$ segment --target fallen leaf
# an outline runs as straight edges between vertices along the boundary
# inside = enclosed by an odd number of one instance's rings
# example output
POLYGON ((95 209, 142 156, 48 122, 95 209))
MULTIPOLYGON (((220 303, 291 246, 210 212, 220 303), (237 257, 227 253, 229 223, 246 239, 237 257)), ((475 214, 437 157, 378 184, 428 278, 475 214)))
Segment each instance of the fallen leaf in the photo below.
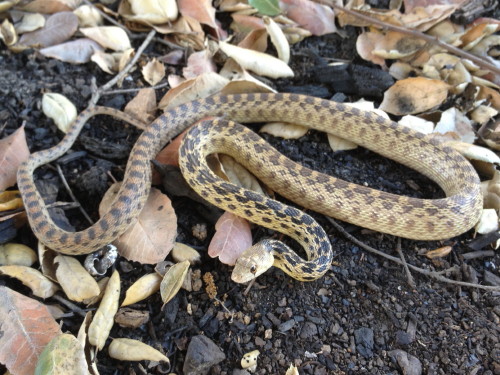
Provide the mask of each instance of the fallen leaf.
MULTIPOLYGON (((18 41, 18 35, 12 23, 7 19, 5 19, 2 23, 0 27, 0 40, 2 40, 6 45, 10 47, 15 45, 18 41)), ((20 47, 21 51, 24 48, 20 47)))
POLYGON ((173 260, 177 263, 182 262, 186 260, 189 261, 190 265, 194 265, 200 262, 201 257, 198 251, 187 245, 177 242, 176 242, 172 250, 171 255, 173 260))
POLYGON ((81 5, 76 9, 72 12, 78 17, 79 23, 79 27, 94 27, 99 26, 103 24, 103 18, 101 14, 95 6, 87 5, 81 5))
POLYGON ((483 181, 481 183, 481 189, 483 197, 484 207, 490 209, 500 210, 500 171, 495 170, 493 178, 491 180, 483 181))
POLYGON ((16 30, 18 34, 26 33, 27 32, 31 32, 41 28, 44 26, 46 21, 44 16, 38 13, 30 13, 24 15, 20 23, 16 24, 16 30))
POLYGON ((212 4, 212 0, 178 0, 179 9, 183 16, 187 16, 192 18, 203 24, 207 25, 216 30, 219 39, 225 39, 227 35, 225 31, 221 29, 216 20, 215 15, 216 11, 212 4))
POLYGON ((2 191, 16 183, 16 176, 19 165, 23 162, 27 160, 30 154, 26 141, 24 126, 22 126, 10 135, 0 140, 0 191, 2 191))
POLYGON ((59 374, 72 375, 85 375, 89 374, 88 367, 83 346, 80 343, 77 338, 69 334, 62 334, 53 338, 40 355, 36 367, 34 374, 37 375, 59 374))
MULTIPOLYGON (((19 209, 19 208, 23 208, 23 203, 20 192, 17 190, 10 190, 6 191, 0 192, 0 212, 2 212, 19 209)), ((0 143, 1 146, 1 140, 0 143)))
POLYGON ((179 149, 183 138, 186 133, 189 129, 187 129, 175 138, 162 150, 156 156, 155 160, 162 164, 165 164, 174 166, 179 167, 179 161, 178 163, 179 155, 179 149))
POLYGON ((47 93, 43 95, 42 102, 42 109, 45 115, 53 120, 61 131, 65 133, 67 132, 70 126, 75 120, 77 116, 77 112, 76 108, 73 103, 64 96, 60 94, 54 93, 47 93))
POLYGON ((483 209, 481 216, 478 222, 475 227, 476 233, 483 234, 487 234, 492 232, 498 230, 499 226, 499 220, 497 212, 495 209, 483 209))
POLYGON ((88 335, 89 343, 95 346, 99 351, 103 348, 114 322, 114 317, 118 309, 120 292, 120 277, 118 271, 115 270, 107 283, 105 291, 99 307, 96 311, 88 330, 88 335))
POLYGON ((178 292, 181 287, 188 272, 190 265, 188 260, 175 264, 168 269, 163 278, 160 285, 160 292, 162 300, 165 306, 178 292))
POLYGON ((223 169, 223 175, 220 177, 227 178, 231 182, 236 185, 247 189, 252 190, 264 195, 265 194, 257 178, 250 172, 233 158, 231 156, 223 154, 219 154, 219 160, 222 165, 223 169))
POLYGON ((421 77, 415 77, 398 81, 384 93, 384 98, 379 108, 384 111, 396 115, 402 115, 420 113, 429 110, 438 106, 444 102, 448 95, 449 85, 442 81, 438 80, 429 79, 421 77))
POLYGON ((162 278, 159 274, 155 273, 151 273, 143 276, 137 280, 127 289, 124 301, 122 302, 121 307, 127 306, 143 300, 147 298, 155 293, 160 289, 160 285, 162 278))
POLYGON ((150 123, 158 116, 155 116, 156 108, 156 94, 154 88, 143 88, 138 91, 136 96, 125 106, 124 112, 131 115, 137 119, 141 119, 146 125, 150 123))
MULTIPOLYGON (((137 221, 133 224, 116 240, 113 243, 119 250, 120 255, 130 260, 137 261, 143 264, 154 264, 164 259, 168 255, 172 248, 177 234, 177 219, 169 198, 157 189, 153 188, 150 193, 145 205, 137 219, 137 221)), ((101 202, 99 209, 100 214, 107 211, 120 187, 119 183, 111 186, 106 193, 101 202)))
POLYGON ((108 350, 110 357, 120 360, 127 361, 139 361, 146 360, 153 361, 170 363, 168 357, 150 346, 141 342, 141 341, 125 338, 115 338, 111 343, 108 350))
POLYGON ((293 77, 294 73, 288 65, 282 61, 268 54, 243 48, 229 44, 225 42, 219 42, 219 46, 224 53, 239 63, 242 67, 260 75, 275 78, 280 78, 293 77))
POLYGON ((452 133, 458 135, 459 139, 463 142, 472 144, 475 139, 475 132, 472 126, 472 124, 468 117, 456 108, 453 107, 443 112, 442 112, 440 121, 436 125, 434 132, 443 134, 452 133))
POLYGON ((474 160, 478 160, 497 165, 500 165, 500 159, 498 155, 490 150, 484 147, 471 144, 459 141, 447 141, 445 144, 452 147, 459 152, 466 158, 474 160))
POLYGON ((430 259, 442 258, 448 255, 452 250, 452 246, 445 246, 440 248, 428 251, 425 254, 426 257, 430 259))
POLYGON ((29 247, 25 245, 16 243, 8 243, 4 244, 0 244, 0 265, 17 265, 31 267, 38 259, 37 254, 29 247))
POLYGON ((309 128, 301 125, 279 122, 270 123, 266 124, 260 128, 259 132, 264 133, 270 134, 276 137, 280 137, 286 139, 297 139, 303 136, 308 132, 309 128))
POLYGON ((142 69, 142 73, 145 80, 152 86, 157 85, 165 76, 165 66, 155 58, 154 58, 146 64, 142 69))
POLYGON ((80 302, 86 299, 99 295, 100 291, 99 287, 94 279, 83 267, 78 260, 69 256, 57 255, 54 260, 57 265, 56 276, 58 281, 68 298, 73 301, 80 302))
POLYGON ((95 41, 105 48, 108 48, 114 51, 124 51, 131 48, 131 44, 128 36, 125 31, 121 28, 116 26, 100 26, 96 27, 80 28, 80 30, 86 37, 91 39, 95 41))
POLYGON ((178 16, 178 7, 175 0, 129 0, 130 6, 134 15, 126 18, 130 20, 140 22, 145 22, 149 24, 163 24, 175 20, 178 16))
POLYGON ((79 1, 77 0, 35 0, 30 2, 23 6, 23 10, 28 12, 48 14, 71 11, 78 5, 79 1))
POLYGON ((250 5, 255 8, 259 11, 259 13, 270 16, 274 16, 280 14, 281 11, 279 5, 279 1, 277 0, 248 0, 249 5, 250 5))
POLYGON ((208 250, 208 254, 213 258, 218 257, 221 262, 230 265, 234 265, 239 256, 247 249, 252 246, 252 237, 249 222, 229 212, 225 212, 219 219, 215 226, 216 233, 214 235, 210 243, 208 250))
POLYGON ((17 279, 23 283, 26 286, 30 288, 35 296, 45 299, 53 296, 59 289, 57 285, 45 277, 37 270, 30 267, 18 265, 6 265, 4 266, 0 266, 0 274, 6 275, 17 279))
POLYGON ((281 60, 287 64, 289 63, 290 55, 290 46, 286 37, 281 28, 272 19, 268 17, 264 17, 263 20, 266 27, 267 32, 269 35, 274 46, 275 46, 278 56, 281 60))
POLYGON ((280 6, 285 15, 310 32, 314 35, 318 36, 336 32, 337 30, 335 23, 335 14, 332 8, 309 0, 281 0, 280 6))
POLYGON ((6 365, 7 369, 13 374, 22 375, 33 375, 37 361, 40 354, 44 348, 53 338, 62 333, 58 323, 54 320, 46 306, 33 299, 24 296, 4 286, 0 286, 0 320, 2 328, 2 335, 0 335, 0 347, 5 349, 0 351, 0 362, 6 365))
POLYGON ((60 44, 71 38, 78 28, 78 17, 71 12, 60 12, 50 16, 46 21, 45 26, 42 28, 32 32, 23 34, 18 43, 18 44, 33 47, 47 47, 60 44))
POLYGON ((64 43, 41 49, 40 52, 42 55, 62 61, 74 64, 82 64, 90 61, 93 54, 97 51, 103 51, 103 48, 93 40, 85 38, 81 38, 76 40, 64 43))
POLYGON ((212 72, 216 72, 217 70, 216 66, 213 60, 211 55, 208 50, 204 50, 198 52, 192 53, 189 57, 187 62, 187 66, 183 68, 183 75, 186 79, 190 79, 195 78, 200 75, 206 73, 212 72))

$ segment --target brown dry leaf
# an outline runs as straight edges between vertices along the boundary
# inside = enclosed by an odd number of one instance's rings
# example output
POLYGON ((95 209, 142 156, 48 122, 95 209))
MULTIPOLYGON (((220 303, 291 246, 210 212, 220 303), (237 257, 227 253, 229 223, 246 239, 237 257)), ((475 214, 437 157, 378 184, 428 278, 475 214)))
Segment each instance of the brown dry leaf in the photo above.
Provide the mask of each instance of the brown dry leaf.
POLYGON ((78 17, 71 12, 61 12, 52 15, 47 19, 44 27, 33 32, 23 34, 18 43, 19 45, 37 47, 47 47, 63 43, 64 42, 71 38, 78 28, 78 17))
POLYGON ((110 357, 120 360, 127 361, 139 361, 146 360, 170 363, 168 357, 152 347, 137 340, 125 338, 115 338, 111 343, 108 350, 110 357))
POLYGON ((50 313, 46 306, 33 299, 24 296, 4 286, 0 286, 0 319, 2 330, 2 335, 0 335, 0 347, 5 349, 0 351, 0 363, 5 364, 7 368, 12 374, 23 375, 32 375, 35 369, 36 363, 40 354, 44 348, 53 338, 62 333, 59 326, 50 313))
POLYGON ((446 145, 450 146, 459 152, 468 159, 473 160, 477 160, 488 163, 496 165, 500 165, 500 159, 498 155, 492 151, 484 147, 471 144, 459 141, 451 140, 453 141, 448 141, 449 137, 446 140, 446 145))
POLYGON ((147 124, 151 123, 156 117, 155 115, 156 107, 156 94, 154 88, 144 88, 139 90, 137 94, 125 107, 124 112, 131 115, 147 124))
POLYGON ((94 27, 99 26, 103 24, 103 18, 95 6, 87 5, 80 5, 73 13, 78 17, 79 23, 79 27, 94 27))
POLYGON ((476 233, 483 234, 487 234, 498 230, 499 226, 499 220, 497 210, 493 209, 483 209, 481 216, 478 222, 475 227, 476 233))
POLYGON ((70 126, 75 120, 77 116, 77 111, 75 105, 63 95, 55 93, 47 93, 43 95, 42 102, 42 108, 45 115, 53 120, 61 131, 65 133, 67 132, 70 126))
POLYGON ((500 210, 500 174, 496 169, 494 175, 491 180, 481 182, 481 189, 483 197, 483 202, 484 208, 500 210))
POLYGON ((285 35, 282 30, 274 20, 269 17, 263 17, 263 20, 266 26, 267 33, 268 33, 271 40, 277 51, 279 59, 288 64, 290 57, 290 46, 288 41, 285 35))
POLYGON ((165 164, 179 167, 179 149, 183 138, 186 133, 189 129, 187 129, 176 137, 175 139, 158 153, 155 160, 162 164, 165 164))
POLYGON ((134 15, 124 14, 125 18, 131 21, 141 22, 149 24, 162 24, 167 23, 176 19, 178 15, 178 8, 175 0, 129 0, 130 9, 133 14, 134 15))
POLYGON ((270 134, 276 137, 280 137, 286 139, 297 139, 303 136, 308 132, 309 128, 301 125, 279 122, 275 122, 273 123, 269 123, 265 125, 260 128, 259 132, 264 133, 270 134))
POLYGON ((181 16, 170 25, 165 26, 163 25, 157 26, 159 25, 153 26, 155 30, 163 34, 172 34, 166 38, 171 42, 186 48, 192 48, 195 50, 200 50, 204 49, 205 34, 201 25, 196 19, 188 16, 181 16))
POLYGON ((240 164, 232 157, 224 154, 219 154, 219 160, 222 165, 224 174, 227 179, 234 184, 259 193, 264 195, 264 192, 257 178, 252 174, 244 167, 240 164))
POLYGON ((80 1, 76 0, 34 0, 25 5, 22 9, 27 12, 39 13, 48 14, 53 14, 55 13, 72 11, 78 5, 80 1))
POLYGON ((482 39, 494 33, 500 29, 500 24, 492 23, 481 23, 473 26, 466 30, 464 34, 459 38, 462 43, 462 48, 465 50, 469 50, 479 43, 482 39))
POLYGON ((109 281, 110 277, 105 277, 101 279, 97 282, 97 283, 99 287, 100 291, 99 295, 84 300, 81 302, 87 306, 91 306, 95 304, 101 300, 106 289, 106 287, 109 281))
POLYGON ((230 265, 234 265, 242 252, 252 246, 252 237, 249 222, 229 212, 225 212, 219 219, 215 226, 216 233, 214 235, 211 241, 208 249, 208 253, 212 258, 219 257, 221 262, 230 265))
POLYGON ((237 13, 230 14, 233 19, 233 23, 229 26, 234 32, 239 33, 245 34, 250 32, 253 30, 265 29, 265 25, 262 18, 250 15, 237 13))
POLYGON ((318 36, 336 32, 338 31, 335 25, 335 14, 332 8, 326 6, 315 2, 304 0, 282 0, 280 4, 281 8, 285 15, 300 25, 300 26, 309 31, 314 35, 318 36))
POLYGON ((131 44, 128 36, 125 31, 121 28, 116 26, 99 26, 97 27, 80 28, 80 30, 86 37, 91 39, 95 41, 105 48, 108 48, 114 51, 123 51, 127 50, 131 48, 131 44))
POLYGON ((188 80, 182 83, 178 86, 168 91, 164 97, 160 101, 158 107, 165 111, 176 107, 180 105, 200 98, 204 98, 219 92, 221 88, 225 86, 229 81, 216 73, 211 72, 209 73, 205 73, 193 79, 188 80))
POLYGON ((69 256, 57 255, 54 260, 57 265, 56 276, 58 281, 68 298, 73 301, 80 302, 86 299, 99 295, 100 290, 98 285, 94 279, 83 267, 78 260, 69 256))
POLYGON ((10 135, 0 140, 0 191, 2 191, 16 183, 16 176, 19 165, 23 162, 27 160, 30 154, 26 141, 24 129, 24 126, 22 126, 10 135))
POLYGON ((107 283, 105 291, 99 307, 96 311, 88 330, 88 337, 90 344, 96 346, 98 350, 101 350, 104 346, 114 322, 114 317, 118 309, 120 292, 120 277, 118 271, 115 270, 107 283))
POLYGON ((223 87, 220 93, 223 94, 250 93, 255 93, 276 92, 276 91, 253 76, 243 68, 234 60, 230 58, 225 63, 219 74, 231 81, 223 87))
POLYGON ((294 73, 288 65, 282 61, 268 54, 243 48, 229 44, 225 42, 219 42, 220 49, 227 55, 235 60, 242 67, 259 75, 266 76, 272 78, 280 78, 293 77, 294 73))
POLYGON ((382 67, 386 67, 385 59, 373 53, 375 46, 382 44, 384 42, 385 38, 384 34, 377 32, 362 32, 358 37, 356 43, 356 48, 358 53, 364 60, 369 61, 382 67))
POLYGON ((93 54, 97 51, 103 51, 103 48, 96 42, 87 38, 83 38, 64 43, 41 49, 40 52, 44 56, 57 59, 66 62, 74 64, 82 64, 90 61, 93 54))
MULTIPOLYGON (((155 264, 164 259, 169 253, 173 246, 177 233, 177 219, 169 198, 157 189, 153 188, 150 192, 147 201, 136 222, 129 227, 118 239, 113 242, 119 250, 119 254, 130 260, 137 261, 143 264, 155 264)), ((121 183, 118 183, 111 186, 106 193, 101 202, 99 209, 100 214, 106 211, 112 203, 121 183)))
POLYGON ((425 254, 426 257, 430 259, 441 258, 442 258, 448 255, 452 250, 452 246, 445 246, 440 248, 428 251, 425 254))
POLYGON ((420 113, 429 110, 438 106, 444 102, 448 95, 449 85, 442 81, 429 79, 421 77, 415 77, 398 81, 384 93, 384 98, 379 108, 384 111, 396 115, 402 115, 420 113))
POLYGON ((195 78, 200 75, 206 73, 212 72, 216 72, 217 68, 215 64, 209 51, 207 50, 197 52, 193 53, 188 57, 187 66, 183 68, 183 75, 186 79, 190 79, 195 78))
POLYGON ((136 281, 127 289, 124 301, 122 302, 121 307, 130 305, 143 300, 155 293, 160 289, 160 285, 162 278, 159 274, 155 273, 151 273, 143 276, 136 281))
POLYGON ((196 20, 202 24, 208 25, 215 30, 219 39, 224 39, 227 37, 227 33, 221 28, 216 20, 215 15, 216 10, 212 5, 212 0, 178 0, 179 9, 182 15, 190 17, 196 20))
POLYGON ((244 48, 253 50, 261 52, 266 52, 268 45, 267 38, 268 40, 268 32, 264 29, 257 29, 249 32, 242 41, 238 43, 238 46, 244 48))
POLYGON ((183 283, 189 269, 190 264, 187 260, 180 263, 175 264, 168 269, 163 278, 160 285, 160 292, 162 300, 165 305, 175 296, 181 287, 183 283))
POLYGON ((57 285, 45 277, 37 270, 26 266, 14 265, 6 265, 4 266, 0 266, 0 274, 6 275, 17 279, 32 290, 33 294, 36 296, 44 299, 53 296, 59 289, 57 285))
POLYGON ((152 86, 157 85, 165 76, 165 68, 164 64, 160 62, 155 58, 154 58, 146 64, 142 69, 142 74, 145 80, 152 86))
POLYGON ((116 324, 117 324, 121 327, 134 329, 144 325, 144 324, 148 323, 150 319, 150 315, 148 311, 140 311, 129 308, 120 308, 115 316, 114 320, 116 324))
POLYGON ((174 262, 178 263, 182 262, 186 260, 189 261, 190 265, 194 265, 200 262, 201 257, 198 251, 191 247, 182 243, 176 242, 172 250, 171 255, 174 262))
POLYGON ((83 346, 81 344, 75 336, 68 334, 61 334, 51 340, 49 344, 45 347, 38 360, 35 372, 36 375, 43 374, 85 375, 89 374, 88 367, 83 346))
POLYGON ((0 246, 0 265, 16 265, 30 267, 38 260, 37 255, 32 249, 25 245, 16 243, 7 243, 0 246))
MULTIPOLYGON (((19 190, 10 190, 6 191, 0 192, 0 212, 8 211, 18 209, 23 207, 23 202, 19 190)), ((0 143, 1 146, 1 140, 0 143)))
POLYGON ((60 254, 47 247, 39 241, 37 246, 39 263, 40 263, 42 272, 44 275, 53 281, 57 282, 56 269, 57 268, 54 261, 55 257, 60 254))
MULTIPOLYGON (((7 46, 12 46, 16 44, 18 40, 18 35, 12 23, 7 19, 5 19, 2 23, 0 27, 0 40, 2 40, 6 45, 7 46)), ((23 49, 22 47, 21 50, 23 49)))

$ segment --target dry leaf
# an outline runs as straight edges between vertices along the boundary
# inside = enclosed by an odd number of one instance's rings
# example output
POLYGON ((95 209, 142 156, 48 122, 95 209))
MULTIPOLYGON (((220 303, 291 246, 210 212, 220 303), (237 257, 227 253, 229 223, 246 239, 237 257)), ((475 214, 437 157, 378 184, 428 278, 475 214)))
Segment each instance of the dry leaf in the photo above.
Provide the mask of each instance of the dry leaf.
POLYGON ((408 127, 414 130, 424 134, 429 134, 433 132, 434 128, 434 123, 413 115, 406 115, 401 118, 398 122, 398 124, 408 127))
POLYGON ((172 250, 171 255, 173 260, 178 263, 185 261, 189 261, 190 265, 194 265, 200 262, 201 258, 200 254, 196 250, 189 246, 178 242, 176 242, 172 250))
POLYGON ((289 368, 287 370, 285 374, 286 375, 299 375, 299 373, 298 368, 291 364, 289 368))
POLYGON ((493 164, 500 165, 500 158, 493 152, 487 148, 458 141, 449 141, 445 144, 452 147, 459 152, 468 159, 474 160, 478 160, 489 163, 493 164))
POLYGON ((242 41, 238 43, 238 46, 244 48, 261 52, 265 52, 268 47, 267 38, 268 40, 268 32, 264 29, 256 29, 247 34, 242 41))
POLYGON ((497 212, 495 209, 483 209, 481 216, 478 222, 475 227, 476 233, 483 234, 487 234, 492 232, 498 230, 499 226, 499 220, 497 212))
POLYGON ((290 55, 290 47, 287 39, 281 28, 269 17, 263 17, 264 24, 266 25, 266 29, 277 52, 280 59, 287 64, 289 63, 290 55))
POLYGON ((83 346, 80 343, 77 338, 69 334, 61 334, 51 340, 49 344, 45 347, 38 360, 34 374, 37 375, 59 374, 72 375, 85 375, 89 374, 88 367, 83 346))
POLYGON ((103 296, 110 278, 111 277, 104 277, 97 282, 100 291, 99 295, 84 300, 81 302, 87 306, 91 306, 95 304, 101 300, 103 296))
POLYGON ((27 246, 22 244, 12 243, 8 243, 6 244, 0 245, 0 265, 16 265, 29 267, 35 263, 38 260, 36 252, 27 246))
POLYGON ((124 51, 131 48, 131 46, 129 38, 125 31, 121 28, 116 26, 100 26, 97 27, 80 28, 80 31, 87 37, 95 41, 105 48, 111 49, 115 51, 124 51))
POLYGON ((46 345, 55 337, 61 334, 60 328, 56 321, 54 320, 46 306, 33 299, 24 296, 4 286, 0 286, 0 319, 2 330, 2 335, 0 335, 0 347, 5 349, 0 350, 0 363, 5 364, 7 368, 12 374, 23 375, 32 375, 35 369, 36 363, 40 354, 46 345))
POLYGON ((189 57, 187 62, 187 66, 183 68, 183 75, 186 79, 190 79, 195 78, 200 75, 206 73, 212 72, 216 72, 217 70, 215 63, 214 63, 211 55, 208 50, 204 50, 198 52, 192 53, 189 57))
POLYGON ((24 5, 23 10, 29 12, 37 12, 45 14, 50 14, 54 13, 71 11, 78 5, 79 1, 77 0, 33 0, 24 5))
POLYGON ((179 149, 183 138, 186 133, 189 129, 187 129, 179 135, 162 150, 156 156, 155 160, 162 164, 165 164, 174 166, 179 167, 179 161, 178 163, 179 155, 179 149))
POLYGON ((178 16, 178 7, 175 0, 129 0, 131 10, 134 14, 134 16, 128 16, 127 19, 140 22, 145 22, 149 24, 163 24, 175 20, 178 16))
POLYGON ((146 64, 142 69, 142 73, 145 80, 152 86, 157 85, 165 76, 165 66, 155 58, 154 58, 146 64))
POLYGON ((293 77, 294 73, 288 65, 282 61, 270 55, 264 53, 243 48, 232 45, 225 42, 219 42, 219 47, 224 53, 239 63, 242 67, 260 75, 275 78, 280 78, 293 77))
POLYGON ((159 274, 155 273, 151 273, 143 276, 136 281, 130 286, 126 292, 125 298, 121 305, 121 307, 130 305, 143 300, 155 293, 160 289, 160 285, 162 278, 159 274))
POLYGON ((54 260, 57 265, 56 276, 58 281, 68 298, 73 301, 80 302, 86 299, 99 295, 100 291, 98 284, 96 282, 83 267, 78 260, 69 256, 57 255, 54 260))
POLYGON ((23 283, 26 286, 30 288, 35 296, 45 299, 51 297, 59 290, 58 286, 44 276, 37 270, 26 266, 12 265, 6 265, 4 266, 0 266, 0 274, 6 275, 17 279, 23 283))
MULTIPOLYGON (((169 253, 173 246, 177 233, 177 219, 169 198, 157 189, 152 188, 145 205, 138 217, 136 222, 129 227, 118 239, 113 242, 119 250, 119 254, 130 260, 137 261, 143 264, 154 264, 164 259, 169 253)), ((113 201, 115 196, 119 189, 120 184, 114 184, 108 190, 102 200, 99 209, 101 215, 107 211, 113 201)))
POLYGON ((434 130, 435 133, 439 133, 444 134, 451 133, 458 136, 462 142, 469 143, 473 143, 475 139, 475 132, 470 121, 467 116, 466 116, 456 108, 452 107, 442 113, 440 121, 437 124, 434 130))
POLYGON ((357 144, 348 140, 341 138, 329 133, 327 133, 327 137, 329 144, 330 148, 335 152, 340 151, 344 151, 356 149, 358 146, 357 144))
POLYGON ((180 263, 175 264, 171 266, 164 276, 162 281, 160 285, 160 290, 162 301, 166 304, 176 295, 183 283, 189 269, 190 264, 187 260, 180 263))
POLYGON ((221 177, 227 179, 234 184, 238 186, 243 187, 247 189, 255 191, 265 196, 265 194, 257 178, 244 167, 242 165, 235 161, 235 159, 228 155, 220 154, 219 156, 219 160, 222 165, 223 169, 223 174, 221 177))
POLYGON ((208 250, 208 254, 213 258, 218 257, 221 262, 230 265, 234 265, 239 256, 247 249, 252 246, 252 237, 249 222, 229 212, 225 212, 219 219, 215 226, 216 233, 214 235, 210 243, 208 250))
POLYGON ((76 9, 72 12, 78 17, 79 23, 79 27, 95 27, 103 24, 103 18, 95 6, 87 5, 81 5, 76 9))
POLYGON ((427 251, 425 254, 426 257, 430 259, 441 258, 442 258, 448 255, 452 250, 452 246, 446 246, 433 250, 427 251))
POLYGON ((73 103, 64 96, 60 94, 54 93, 47 93, 43 95, 42 102, 42 108, 45 115, 53 120, 61 131, 65 133, 67 132, 70 126, 75 120, 77 116, 77 112, 76 108, 73 103))
POLYGON ((217 33, 219 39, 224 39, 227 37, 227 33, 221 29, 217 22, 215 18, 215 14, 216 10, 212 5, 212 0, 178 0, 179 7, 180 11, 183 16, 188 16, 196 20, 201 23, 209 26, 214 29, 217 33))
POLYGON ((10 190, 6 191, 0 192, 0 212, 3 212, 23 208, 23 203, 20 192, 17 190, 10 190))
POLYGON ((483 197, 483 202, 484 208, 500 210, 500 171, 495 170, 492 180, 482 181, 481 184, 481 189, 483 197))
POLYGON ((147 323, 150 319, 149 312, 147 311, 139 311, 128 308, 120 308, 115 316, 114 320, 116 324, 117 324, 121 327, 130 328, 138 328, 143 325, 147 323))
POLYGON ((61 61, 68 62, 74 64, 82 64, 91 61, 92 55, 98 51, 103 51, 103 48, 93 40, 85 38, 81 38, 76 40, 64 43, 41 49, 40 52, 44 56, 57 59, 61 61))
POLYGON ((60 44, 71 38, 78 28, 78 17, 71 12, 61 12, 52 15, 47 19, 44 27, 33 32, 23 34, 19 41, 18 45, 37 47, 48 47, 54 45, 60 44))
POLYGON ((16 31, 12 23, 7 19, 5 19, 1 25, 0 28, 0 40, 2 40, 8 47, 12 46, 16 44, 18 40, 18 36, 16 31))
POLYGON ((18 34, 26 33, 27 32, 31 32, 43 27, 46 21, 44 16, 38 13, 31 13, 29 14, 25 14, 22 19, 20 23, 16 25, 16 30, 18 34))
POLYGON ((131 115, 137 119, 141 119, 145 124, 149 124, 156 118, 155 114, 156 108, 156 96, 154 88, 143 88, 138 91, 136 96, 125 106, 124 112, 131 115))
POLYGON ((318 36, 336 32, 338 31, 335 25, 335 14, 332 8, 326 6, 312 1, 304 0, 281 0, 280 6, 285 15, 300 25, 300 26, 309 31, 314 35, 318 36))
POLYGON ((104 346, 114 322, 114 317, 118 309, 120 292, 120 277, 118 271, 115 270, 107 283, 105 291, 99 307, 96 311, 88 330, 88 337, 90 344, 96 346, 98 350, 101 350, 104 346))
POLYGON ((8 136, 0 140, 0 191, 2 191, 16 183, 16 176, 19 165, 23 162, 27 160, 30 154, 26 141, 24 129, 24 125, 8 136))
POLYGON ((398 81, 384 93, 384 98, 379 108, 384 111, 396 115, 402 115, 420 113, 436 107, 443 103, 447 97, 448 93, 449 85, 439 80, 434 80, 421 77, 415 77, 398 81))
POLYGON ((122 338, 117 338, 112 341, 108 350, 110 357, 120 360, 129 361, 139 361, 146 360, 170 363, 168 357, 152 347, 137 340, 122 338))
POLYGON ((184 103, 201 98, 207 97, 216 93, 229 82, 229 81, 216 73, 211 72, 209 73, 205 73, 193 79, 188 80, 182 83, 178 86, 168 91, 166 95, 161 99, 158 107, 165 111, 176 107, 184 103))

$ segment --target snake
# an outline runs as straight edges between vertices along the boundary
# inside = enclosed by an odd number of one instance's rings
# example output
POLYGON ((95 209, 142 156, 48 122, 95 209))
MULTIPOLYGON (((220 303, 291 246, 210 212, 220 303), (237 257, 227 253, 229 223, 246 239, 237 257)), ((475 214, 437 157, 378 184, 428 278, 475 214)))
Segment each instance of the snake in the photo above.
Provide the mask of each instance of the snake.
POLYGON ((90 253, 113 241, 133 223, 143 208, 151 186, 151 160, 175 136, 197 122, 188 132, 179 151, 181 171, 188 184, 210 203, 243 217, 252 222, 290 236, 304 248, 305 258, 300 256, 281 241, 265 239, 246 250, 237 262, 232 277, 234 281, 243 282, 253 279, 272 266, 278 267, 295 279, 309 281, 318 279, 329 269, 333 254, 329 238, 319 224, 303 211, 220 179, 212 173, 204 161, 210 153, 228 153, 247 168, 278 194, 303 207, 372 230, 415 240, 440 240, 454 237, 471 229, 478 222, 482 209, 482 197, 479 178, 473 166, 457 151, 441 142, 370 111, 365 111, 346 104, 298 94, 276 93, 247 93, 226 95, 217 94, 185 103, 166 111, 147 126, 133 146, 125 171, 123 182, 110 208, 90 227, 78 232, 67 232, 54 223, 35 184, 33 173, 36 168, 60 157, 72 146, 86 121, 97 113, 128 119, 122 112, 104 107, 89 108, 80 114, 59 143, 51 148, 34 153, 18 168, 17 181, 31 228, 40 242, 60 253, 74 255, 90 253), (342 180, 307 168, 291 161, 262 140, 258 135, 238 123, 254 123, 280 121, 302 125, 338 136, 411 168, 433 180, 444 191, 446 198, 422 199, 392 194, 342 180), (207 117, 216 118, 210 122, 199 121, 207 117))

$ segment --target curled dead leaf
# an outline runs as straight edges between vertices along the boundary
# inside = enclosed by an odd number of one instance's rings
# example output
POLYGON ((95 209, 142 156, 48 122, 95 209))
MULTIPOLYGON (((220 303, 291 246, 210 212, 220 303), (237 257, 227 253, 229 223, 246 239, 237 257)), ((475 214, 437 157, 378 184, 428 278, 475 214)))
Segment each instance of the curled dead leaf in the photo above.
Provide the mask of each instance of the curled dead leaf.
POLYGON ((100 291, 98 284, 83 267, 78 260, 69 256, 59 255, 54 258, 54 262, 57 264, 56 275, 58 281, 68 298, 73 301, 80 302, 86 299, 99 295, 100 291))
POLYGON ((168 357, 152 347, 137 340, 125 338, 115 338, 111 343, 108 350, 110 357, 120 360, 129 361, 139 361, 146 360, 170 363, 168 357))
POLYGON ((172 250, 171 255, 173 260, 178 263, 185 261, 189 261, 190 265, 194 265, 200 262, 201 257, 198 251, 189 246, 182 243, 176 242, 172 250))
POLYGON ((427 251, 425 254, 426 257, 430 259, 441 258, 447 256, 452 250, 452 246, 446 246, 433 250, 427 251))
MULTIPOLYGON (((2 191, 16 183, 16 177, 18 168, 21 163, 28 159, 30 153, 26 141, 24 126, 22 126, 10 135, 0 140, 0 191, 2 191)), ((8 199, 13 198, 9 192, 5 195, 8 199)))
POLYGON ((59 289, 57 285, 42 275, 39 271, 29 267, 14 265, 6 265, 4 266, 0 266, 0 273, 17 279, 30 288, 35 296, 42 298, 48 298, 54 295, 59 289))
MULTIPOLYGON (((19 190, 7 190, 0 193, 0 212, 3 212, 18 209, 23 207, 23 202, 19 190)), ((0 144, 1 146, 1 141, 0 144)), ((1 174, 0 177, 1 179, 1 174)))
POLYGON ((54 93, 48 93, 43 95, 42 102, 42 108, 45 115, 53 120, 61 131, 65 133, 67 132, 70 126, 75 120, 77 116, 77 112, 76 108, 73 103, 64 96, 60 94, 54 93))
POLYGON ((160 285, 162 278, 159 274, 155 273, 151 273, 143 276, 137 280, 127 289, 126 293, 125 298, 121 305, 122 307, 127 306, 145 299, 155 293, 160 289, 160 285))
POLYGON ((22 244, 12 243, 8 243, 0 246, 0 266, 9 265, 16 265, 29 267, 35 263, 38 259, 36 252, 27 246, 22 244))
POLYGON ((128 36, 125 31, 121 28, 116 26, 99 26, 95 27, 80 28, 80 30, 86 37, 91 39, 95 41, 105 48, 108 48, 115 51, 124 51, 131 48, 131 44, 128 36))
POLYGON ((190 264, 188 260, 175 264, 168 270, 164 276, 160 286, 160 291, 162 300, 165 305, 175 296, 181 287, 183 283, 189 269, 190 264))
POLYGON ((266 29, 277 52, 280 59, 287 64, 289 63, 290 55, 290 48, 289 43, 285 35, 282 30, 274 20, 268 17, 263 17, 264 24, 266 25, 266 29))

